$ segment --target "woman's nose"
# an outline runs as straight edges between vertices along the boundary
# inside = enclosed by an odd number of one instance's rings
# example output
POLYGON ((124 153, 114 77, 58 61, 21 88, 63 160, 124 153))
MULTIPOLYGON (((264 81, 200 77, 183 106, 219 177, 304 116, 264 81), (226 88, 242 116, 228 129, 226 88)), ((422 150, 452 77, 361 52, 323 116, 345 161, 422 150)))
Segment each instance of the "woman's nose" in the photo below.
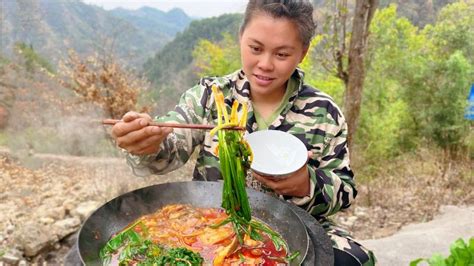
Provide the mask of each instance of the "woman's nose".
POLYGON ((257 67, 261 69, 261 70, 268 71, 272 71, 274 67, 271 55, 270 55, 265 54, 261 55, 258 61, 257 67))

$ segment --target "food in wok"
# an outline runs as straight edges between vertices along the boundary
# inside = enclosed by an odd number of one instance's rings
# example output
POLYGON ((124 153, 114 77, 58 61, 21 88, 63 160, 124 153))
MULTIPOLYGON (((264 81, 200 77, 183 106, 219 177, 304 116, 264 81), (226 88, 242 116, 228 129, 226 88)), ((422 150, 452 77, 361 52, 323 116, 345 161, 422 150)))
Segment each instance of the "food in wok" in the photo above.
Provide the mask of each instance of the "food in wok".
POLYGON ((290 254, 286 243, 280 235, 263 222, 252 218, 250 206, 245 188, 245 178, 252 159, 252 153, 241 132, 233 130, 224 130, 230 126, 245 126, 247 118, 247 105, 242 105, 242 114, 239 121, 237 111, 240 103, 234 101, 230 116, 224 104, 224 96, 217 86, 212 86, 218 113, 218 126, 209 133, 217 135, 219 145, 216 152, 220 160, 220 167, 224 182, 222 194, 222 209, 212 208, 198 208, 188 205, 168 205, 154 213, 141 217, 112 237, 102 249, 100 255, 106 265, 250 265, 286 265, 300 253, 290 254))
POLYGON ((154 213, 141 217, 111 239, 101 251, 101 256, 106 265, 251 265, 287 265, 287 248, 285 243, 271 241, 273 236, 266 233, 260 234, 259 240, 254 240, 248 235, 244 235, 242 243, 240 243, 231 223, 222 223, 229 218, 222 208, 200 208, 182 204, 173 204, 166 206, 154 213))

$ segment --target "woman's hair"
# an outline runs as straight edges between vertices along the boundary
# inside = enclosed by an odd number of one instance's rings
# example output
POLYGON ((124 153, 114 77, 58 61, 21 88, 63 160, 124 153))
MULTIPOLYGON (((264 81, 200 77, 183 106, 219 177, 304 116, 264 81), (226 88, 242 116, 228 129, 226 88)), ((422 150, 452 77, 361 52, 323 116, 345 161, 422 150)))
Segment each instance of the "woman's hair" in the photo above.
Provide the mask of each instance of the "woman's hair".
POLYGON ((307 0, 249 0, 244 14, 244 18, 240 30, 240 34, 242 34, 249 23, 257 13, 263 13, 271 16, 274 18, 285 18, 295 23, 298 28, 303 45, 308 47, 315 33, 316 26, 313 20, 313 5, 307 0))

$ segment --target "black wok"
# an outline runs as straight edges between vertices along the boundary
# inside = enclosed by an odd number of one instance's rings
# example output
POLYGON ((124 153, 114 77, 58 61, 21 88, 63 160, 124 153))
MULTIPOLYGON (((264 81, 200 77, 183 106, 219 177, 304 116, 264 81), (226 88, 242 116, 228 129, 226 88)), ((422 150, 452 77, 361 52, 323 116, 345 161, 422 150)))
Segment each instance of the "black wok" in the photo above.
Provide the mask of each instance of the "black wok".
MULTIPOLYGON (((153 212, 166 205, 175 203, 190 204, 199 207, 220 207, 221 202, 222 182, 205 182, 191 181, 187 182, 170 183, 151 186, 136 190, 122 195, 106 203, 93 213, 84 223, 79 233, 78 240, 79 255, 83 263, 87 265, 100 265, 99 251, 112 236, 134 220, 142 216, 153 212)), ((309 238, 304 224, 300 219, 291 209, 289 205, 276 198, 254 190, 247 189, 252 211, 252 216, 257 217, 272 227, 275 231, 279 232, 287 242, 291 252, 299 251, 300 255, 293 261, 291 265, 300 265, 303 261, 308 250, 309 238)))

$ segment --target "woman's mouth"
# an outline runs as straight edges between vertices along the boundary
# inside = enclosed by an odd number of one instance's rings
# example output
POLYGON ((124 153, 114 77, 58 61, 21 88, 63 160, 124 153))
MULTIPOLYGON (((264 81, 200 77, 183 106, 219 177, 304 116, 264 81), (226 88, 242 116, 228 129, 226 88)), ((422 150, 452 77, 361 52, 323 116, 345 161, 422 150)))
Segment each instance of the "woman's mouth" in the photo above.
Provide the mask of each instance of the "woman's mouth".
POLYGON ((254 75, 257 85, 262 86, 267 86, 272 83, 272 81, 275 79, 270 77, 258 75, 254 75))

